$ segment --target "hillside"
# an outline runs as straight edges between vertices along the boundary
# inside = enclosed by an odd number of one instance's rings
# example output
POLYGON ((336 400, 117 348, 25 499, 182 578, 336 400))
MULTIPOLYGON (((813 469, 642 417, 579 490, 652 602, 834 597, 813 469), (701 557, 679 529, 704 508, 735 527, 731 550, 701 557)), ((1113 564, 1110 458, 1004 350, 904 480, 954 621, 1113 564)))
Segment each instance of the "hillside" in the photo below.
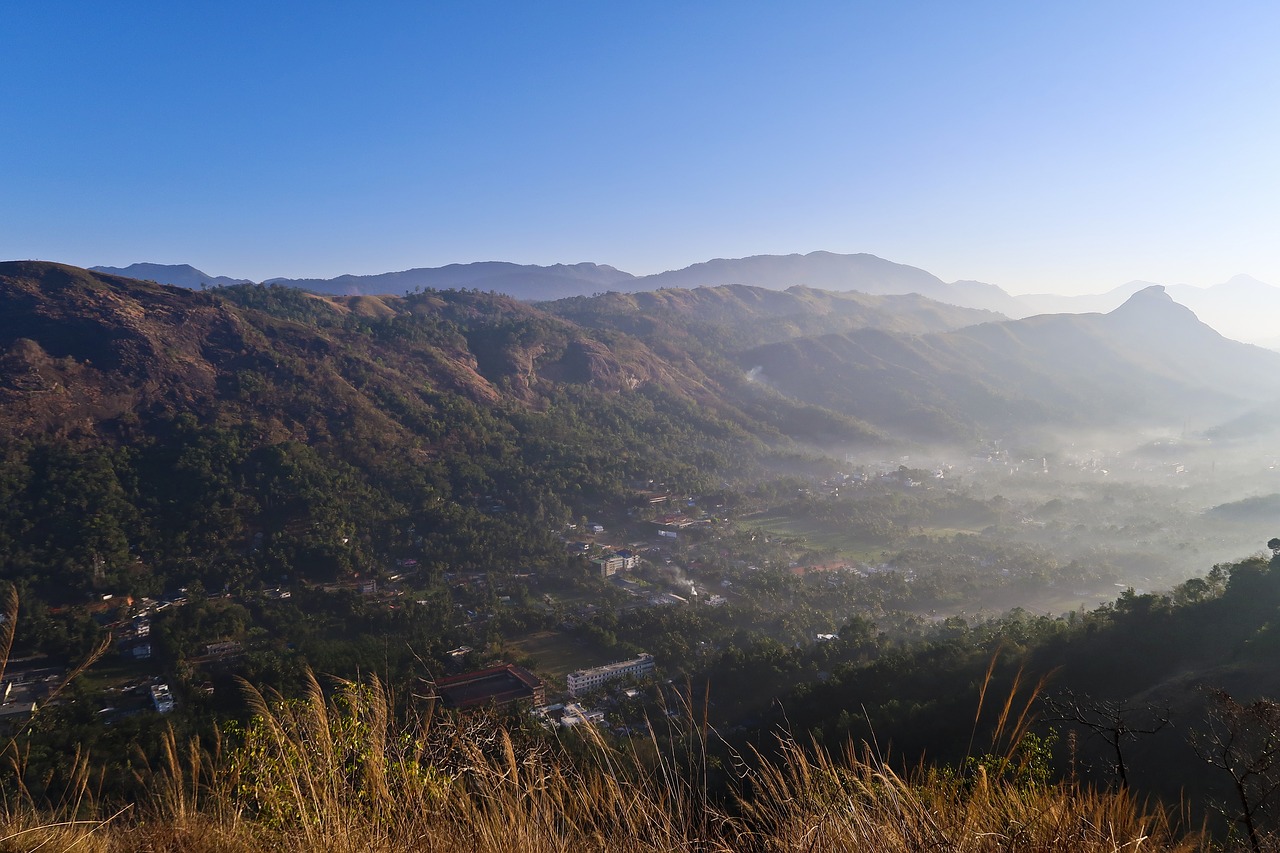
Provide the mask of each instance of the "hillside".
POLYGON ((369 275, 345 275, 330 279, 299 279, 277 278, 263 282, 336 295, 368 294, 402 294, 419 289, 471 289, 500 293, 524 300, 548 300, 608 290, 629 288, 636 277, 609 266, 587 263, 542 266, 491 261, 449 265, 437 268, 417 268, 403 271, 369 275))
POLYGON ((278 570, 303 557, 314 577, 343 577, 386 558, 396 529, 427 531, 441 563, 469 564, 497 554, 555 554, 546 527, 601 506, 625 503, 631 481, 655 479, 678 489, 704 489, 793 434, 859 441, 873 434, 852 419, 746 393, 738 395, 688 358, 670 361, 631 336, 591 332, 508 297, 470 292, 428 292, 401 298, 318 298, 293 289, 249 285, 197 293, 48 263, 0 263, 0 415, 6 500, 0 526, 7 575, 36 579, 47 594, 59 596, 112 587, 147 591, 186 577, 222 585, 231 574, 278 570), (85 505, 97 506, 98 523, 87 527, 76 519, 85 505), (245 542, 257 536, 274 546, 256 555, 246 554, 245 542), (509 510, 499 516, 483 510, 496 501, 509 510), (338 536, 342 529, 361 529, 361 537, 338 536))
MULTIPOLYGON (((1123 774, 1136 792, 1190 805, 1197 821, 1209 819, 1221 831, 1225 825, 1211 804, 1218 802, 1229 817, 1239 811, 1230 776, 1201 757, 1222 690, 1244 705, 1280 694, 1274 656, 1280 629, 1280 561, 1254 558, 1218 567, 1163 594, 1123 593, 1112 605, 1055 618, 1016 611, 987 625, 953 618, 926 644, 864 664, 845 664, 825 682, 806 685, 784 700, 787 725, 820 732, 819 740, 828 743, 875 738, 910 762, 919 754, 941 764, 963 762, 965 744, 983 740, 1000 715, 1000 705, 981 707, 975 700, 980 685, 1032 721, 1039 735, 1057 732, 1056 770, 1100 787, 1115 786, 1123 774), (1119 743, 1120 768, 1116 748, 1085 720, 1101 726, 1129 726, 1119 743), (1061 714, 1066 702, 1091 712, 1078 717, 1061 714), (1069 754, 1064 740, 1074 734, 1069 754)), ((1259 717, 1237 734, 1240 740, 1275 737, 1280 721, 1259 717)), ((1267 809, 1265 828, 1273 832, 1280 828, 1279 816, 1267 809)))
POLYGON ((782 290, 734 284, 683 289, 674 287, 633 293, 616 293, 562 300, 541 306, 550 312, 590 328, 609 328, 634 334, 652 342, 664 335, 678 334, 675 327, 688 334, 716 336, 724 346, 762 343, 863 328, 876 328, 911 334, 945 331, 1002 318, 996 313, 945 304, 919 295, 875 295, 853 291, 839 293, 798 285, 782 290))

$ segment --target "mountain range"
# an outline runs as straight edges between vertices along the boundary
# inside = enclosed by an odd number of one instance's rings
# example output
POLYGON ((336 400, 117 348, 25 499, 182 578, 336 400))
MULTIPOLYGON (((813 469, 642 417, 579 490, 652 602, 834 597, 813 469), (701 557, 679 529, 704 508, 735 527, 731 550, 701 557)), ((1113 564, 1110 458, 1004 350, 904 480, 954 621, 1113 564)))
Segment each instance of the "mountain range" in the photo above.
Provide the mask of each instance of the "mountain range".
POLYGON ((400 293, 420 288, 448 289, 469 288, 504 293, 524 300, 549 300, 608 291, 632 292, 735 284, 782 290, 796 285, 831 291, 855 291, 871 294, 898 294, 917 293, 945 303, 1007 313, 1018 310, 1017 302, 995 286, 974 282, 946 283, 926 271, 866 254, 844 255, 827 252, 814 252, 804 255, 762 255, 739 259, 717 259, 682 269, 644 276, 635 276, 612 267, 588 263, 547 266, 521 265, 502 262, 482 262, 364 276, 342 276, 329 280, 275 278, 263 283, 299 287, 317 292, 379 294, 400 293))
MULTIPOLYGON (((781 291, 798 286, 819 290, 884 295, 918 294, 951 305, 994 311, 1012 318, 1061 313, 1106 313, 1152 282, 1134 281, 1100 294, 1065 296, 1053 294, 1011 295, 997 286, 975 281, 945 282, 926 271, 866 254, 843 255, 825 251, 806 254, 764 255, 738 259, 717 259, 642 277, 605 265, 586 263, 541 266, 492 261, 405 270, 372 275, 345 275, 329 279, 272 278, 263 283, 301 288, 316 293, 339 295, 375 295, 400 294, 420 289, 471 289, 500 293, 528 301, 544 301, 609 292, 636 293, 668 288, 688 289, 736 284, 781 291)), ((1172 283, 1165 291, 1212 327, 1230 338, 1280 349, 1280 333, 1269 318, 1280 315, 1280 289, 1242 274, 1212 288, 1172 283)), ((93 267, 97 271, 196 289, 245 283, 244 279, 211 276, 188 265, 134 264, 128 267, 93 267)))
MULTIPOLYGON (((1280 354, 1225 339, 1159 286, 1144 287, 1111 313, 1042 315, 1013 320, 912 295, 838 293, 797 286, 781 291, 743 284, 573 297, 535 305, 477 289, 424 291, 406 296, 311 296, 297 289, 237 285, 197 293, 49 263, 0 264, 0 361, 5 367, 9 417, 26 413, 30 423, 80 423, 94 415, 76 411, 77 396, 116 416, 168 399, 225 408, 228 377, 245 364, 303 358, 314 380, 350 396, 362 386, 344 377, 356 360, 407 395, 424 386, 464 395, 474 403, 541 407, 562 388, 583 384, 611 394, 647 386, 689 401, 737 424, 748 433, 778 433, 804 440, 863 440, 876 434, 943 440, 1052 425, 1181 424, 1191 420, 1205 429, 1280 395, 1280 354), (413 317, 456 330, 409 351, 388 348, 384 331, 413 317), (264 339, 262 310, 277 316, 264 339), (28 385, 58 392, 29 395, 28 385)), ((920 271, 856 256, 858 265, 922 282, 920 271)), ((358 394, 347 403, 377 421, 388 417, 378 400, 358 394)), ((469 265, 470 273, 510 275, 507 265, 469 265)), ((745 267, 759 269, 773 262, 749 258, 745 267)), ((611 275, 593 266, 574 275, 611 275)))

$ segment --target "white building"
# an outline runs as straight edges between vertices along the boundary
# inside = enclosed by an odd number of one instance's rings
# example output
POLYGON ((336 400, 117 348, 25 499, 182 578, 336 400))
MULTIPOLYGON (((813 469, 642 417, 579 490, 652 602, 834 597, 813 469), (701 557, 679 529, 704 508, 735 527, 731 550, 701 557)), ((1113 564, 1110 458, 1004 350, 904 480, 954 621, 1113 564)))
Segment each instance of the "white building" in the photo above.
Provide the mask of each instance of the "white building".
POLYGON ((628 676, 643 677, 654 672, 654 659, 652 655, 645 653, 634 659, 616 662, 605 665, 571 673, 567 677, 569 693, 575 697, 595 689, 612 680, 628 676))
POLYGON ((174 710, 175 703, 168 684, 161 684, 152 686, 150 692, 155 709, 158 713, 165 714, 174 710))

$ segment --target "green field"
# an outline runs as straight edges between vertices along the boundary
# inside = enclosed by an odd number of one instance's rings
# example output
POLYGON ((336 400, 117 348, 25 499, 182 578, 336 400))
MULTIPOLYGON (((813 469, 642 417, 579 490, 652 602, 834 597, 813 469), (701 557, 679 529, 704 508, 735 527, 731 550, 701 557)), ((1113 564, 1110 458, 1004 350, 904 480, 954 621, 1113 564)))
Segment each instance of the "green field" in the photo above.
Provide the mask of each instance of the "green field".
POLYGON ((768 534, 802 539, 809 547, 834 551, 850 559, 875 560, 887 546, 883 543, 872 542, 850 530, 809 518, 799 518, 790 515, 764 513, 742 519, 744 527, 762 529, 768 534))
POLYGON ((536 669, 540 674, 562 680, 568 673, 606 661, 596 660, 598 656, 563 633, 552 631, 542 631, 508 643, 508 648, 522 655, 532 658, 536 661, 536 669))
MULTIPOLYGON (((870 561, 878 559, 884 550, 899 547, 900 543, 889 543, 870 540, 840 525, 811 518, 803 518, 781 513, 770 513, 766 512, 742 518, 741 525, 750 529, 759 528, 770 534, 802 539, 809 547, 836 552, 849 559, 870 561)), ((945 539, 959 534, 980 532, 963 528, 924 527, 911 529, 913 535, 924 535, 932 538, 945 539)))

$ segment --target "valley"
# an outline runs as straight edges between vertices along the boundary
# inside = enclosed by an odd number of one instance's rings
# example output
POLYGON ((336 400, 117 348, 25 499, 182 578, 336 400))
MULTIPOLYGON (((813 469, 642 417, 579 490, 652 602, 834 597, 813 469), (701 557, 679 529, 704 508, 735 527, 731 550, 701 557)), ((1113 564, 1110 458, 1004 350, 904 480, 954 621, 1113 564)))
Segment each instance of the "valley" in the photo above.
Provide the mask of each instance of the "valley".
MULTIPOLYGON (((10 718, 37 722, 21 738, 38 747, 23 783, 46 791, 72 771, 55 746, 73 739, 105 757, 157 749, 169 726, 197 736, 244 715, 243 684, 296 695, 313 675, 354 680, 369 672, 417 697, 494 667, 519 667, 556 708, 566 702, 622 742, 699 699, 702 718, 737 748, 761 744, 788 718, 827 738, 860 733, 846 691, 868 690, 885 704, 863 711, 876 736, 954 761, 956 708, 975 707, 974 669, 1016 653, 1050 679, 1088 691, 1115 690, 1113 676, 1068 660, 1141 618, 1197 619, 1267 559, 1280 483, 1266 400, 1280 395, 1279 355, 1223 339, 1159 291, 1141 292, 1108 316, 1010 321, 912 298, 723 286, 527 303, 468 290, 344 298, 244 283, 191 292, 57 265, 0 264, 2 568, 19 601, 10 718), (657 675, 571 696, 570 674, 651 654, 657 675), (904 685, 914 672, 968 684, 931 700, 904 685), (943 673, 929 650, 949 649, 943 673)), ((1240 636, 1236 674, 1203 674, 1235 685, 1258 664, 1249 637, 1271 635, 1269 611, 1240 636)), ((1183 686, 1165 699, 1195 715, 1203 705, 1183 686)), ((107 786, 125 795, 133 783, 117 773, 107 786)), ((575 726, 556 710, 543 726, 575 726)), ((1007 662, 986 677, 1008 680, 1007 662)))

